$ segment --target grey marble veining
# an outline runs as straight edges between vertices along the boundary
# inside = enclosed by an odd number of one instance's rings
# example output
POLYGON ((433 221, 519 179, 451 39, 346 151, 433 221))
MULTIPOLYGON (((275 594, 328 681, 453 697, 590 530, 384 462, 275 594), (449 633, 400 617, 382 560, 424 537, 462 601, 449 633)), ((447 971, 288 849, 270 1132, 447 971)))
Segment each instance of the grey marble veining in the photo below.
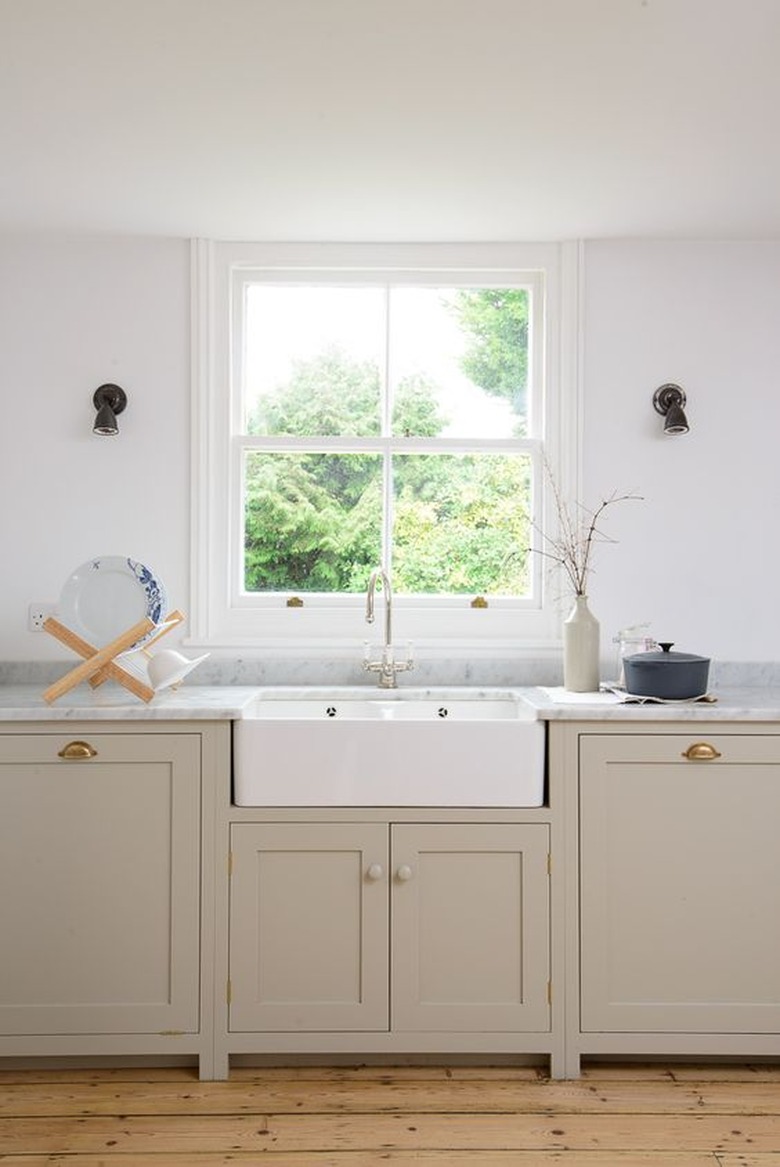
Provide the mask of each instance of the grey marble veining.
MULTIPOLYGON (((357 657, 227 657, 215 655, 200 664, 186 680, 184 685, 243 686, 311 685, 371 685, 371 679, 362 668, 362 660, 357 657)), ((562 675, 558 658, 452 658, 416 659, 414 669, 405 679, 414 686, 437 685, 485 685, 523 686, 560 684, 562 675)), ((61 661, 49 662, 0 662, 0 685, 35 684, 45 687, 63 675, 72 664, 61 661)))
POLYGON ((771 661, 759 662, 723 662, 713 661, 710 670, 710 683, 720 689, 758 688, 763 687, 780 689, 780 662, 771 661))
MULTIPOLYGON (((282 685, 355 685, 364 688, 376 682, 363 671, 361 660, 348 658, 276 658, 260 659, 239 657, 232 659, 210 658, 197 668, 197 683, 271 686, 282 685)), ((413 670, 398 683, 416 687, 435 685, 466 686, 525 686, 561 683, 561 669, 558 661, 485 658, 470 659, 453 657, 446 659, 416 659, 413 670)))
MULTIPOLYGON (((317 658, 297 657, 229 657, 215 655, 200 664, 185 682, 186 686, 368 685, 371 681, 363 670, 361 660, 350 657, 317 658)), ((413 686, 440 685, 474 685, 524 687, 562 685, 562 670, 559 655, 545 657, 468 658, 460 657, 419 659, 406 680, 413 686)), ((721 689, 760 688, 780 688, 780 662, 713 662, 710 671, 710 686, 721 689)), ((0 685, 38 685, 45 687, 63 675, 73 663, 60 661, 0 662, 0 685)), ((605 662, 602 677, 609 680, 610 669, 605 662)))

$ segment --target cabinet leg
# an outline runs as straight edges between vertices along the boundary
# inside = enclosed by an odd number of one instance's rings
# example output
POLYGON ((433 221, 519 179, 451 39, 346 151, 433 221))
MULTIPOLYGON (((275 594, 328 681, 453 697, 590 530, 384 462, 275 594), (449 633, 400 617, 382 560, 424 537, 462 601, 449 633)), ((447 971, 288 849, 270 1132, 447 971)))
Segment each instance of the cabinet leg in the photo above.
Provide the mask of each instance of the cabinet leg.
POLYGON ((199 1080, 218 1081, 224 1081, 229 1079, 229 1055, 226 1053, 216 1052, 213 1059, 201 1059, 199 1066, 199 1080))

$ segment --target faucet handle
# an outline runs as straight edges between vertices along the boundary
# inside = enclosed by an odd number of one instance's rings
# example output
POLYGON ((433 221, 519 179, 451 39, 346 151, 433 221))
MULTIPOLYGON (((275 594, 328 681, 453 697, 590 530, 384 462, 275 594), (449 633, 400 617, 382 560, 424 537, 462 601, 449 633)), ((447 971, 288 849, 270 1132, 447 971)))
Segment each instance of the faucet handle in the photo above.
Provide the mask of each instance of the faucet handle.
POLYGON ((367 640, 363 642, 364 648, 362 665, 364 670, 371 671, 378 671, 382 669, 385 663, 382 646, 376 644, 372 644, 367 640))
POLYGON ((403 659, 393 661, 393 668, 398 672, 411 671, 414 667, 414 663, 412 651, 412 640, 406 641, 406 653, 403 659))
POLYGON ((379 674, 381 687, 395 687, 395 674, 408 671, 414 668, 412 656, 412 641, 407 642, 405 659, 396 660, 394 645, 373 646, 364 640, 364 655, 362 664, 363 670, 379 674), (372 658, 372 646, 380 653, 378 659, 372 658))

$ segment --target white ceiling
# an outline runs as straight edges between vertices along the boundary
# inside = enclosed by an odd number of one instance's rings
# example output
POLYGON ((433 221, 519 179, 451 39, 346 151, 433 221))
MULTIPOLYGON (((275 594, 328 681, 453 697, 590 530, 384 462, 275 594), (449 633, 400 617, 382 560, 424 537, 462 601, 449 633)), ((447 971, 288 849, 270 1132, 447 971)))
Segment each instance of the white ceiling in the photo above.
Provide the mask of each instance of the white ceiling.
POLYGON ((620 236, 780 238, 780 0, 0 0, 0 230, 55 230, 281 240, 522 240, 620 236))

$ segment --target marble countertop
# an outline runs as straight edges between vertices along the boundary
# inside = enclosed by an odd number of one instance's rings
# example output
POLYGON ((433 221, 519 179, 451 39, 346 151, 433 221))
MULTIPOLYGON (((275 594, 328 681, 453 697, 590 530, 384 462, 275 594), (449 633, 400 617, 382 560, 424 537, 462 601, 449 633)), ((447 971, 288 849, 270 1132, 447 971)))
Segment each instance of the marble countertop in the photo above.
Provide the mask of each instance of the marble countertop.
MULTIPOLYGON (((267 698, 362 698, 379 693, 374 686, 278 686, 186 685, 157 694, 147 705, 111 683, 93 691, 86 684, 49 706, 43 701, 41 685, 0 685, 0 722, 37 721, 150 720, 234 720, 242 717, 253 698, 261 695, 267 698)), ((612 693, 572 694, 558 688, 525 687, 401 686, 395 691, 381 692, 382 699, 399 700, 406 698, 452 699, 456 696, 473 699, 520 695, 538 719, 551 720, 651 722, 666 721, 691 721, 780 722, 780 689, 760 687, 714 690, 712 703, 628 704, 612 693)))
POLYGON ((174 690, 168 689, 157 694, 148 704, 134 697, 118 685, 108 683, 95 690, 83 685, 49 705, 42 698, 43 687, 38 685, 0 685, 0 721, 28 721, 157 720, 230 720, 240 717, 245 706, 258 692, 257 687, 184 685, 174 690))
POLYGON ((745 722, 780 722, 780 688, 742 687, 725 689, 714 689, 705 700, 661 703, 643 703, 608 692, 589 694, 568 693, 561 688, 536 688, 523 690, 523 696, 534 708, 540 718, 551 721, 616 721, 637 723, 666 721, 679 722, 703 722, 722 721, 745 722))

